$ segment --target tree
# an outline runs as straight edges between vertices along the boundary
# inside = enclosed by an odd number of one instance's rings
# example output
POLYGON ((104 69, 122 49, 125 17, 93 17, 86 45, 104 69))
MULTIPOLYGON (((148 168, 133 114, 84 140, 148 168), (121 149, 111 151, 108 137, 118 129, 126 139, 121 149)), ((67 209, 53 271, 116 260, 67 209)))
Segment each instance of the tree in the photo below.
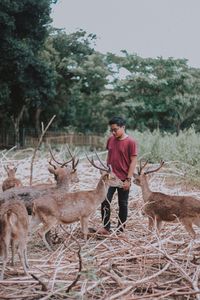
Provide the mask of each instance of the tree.
POLYGON ((141 58, 136 55, 130 55, 124 51, 125 57, 116 57, 110 56, 117 65, 119 70, 122 67, 127 69, 129 73, 125 79, 115 79, 114 86, 107 95, 107 99, 110 99, 111 107, 115 105, 126 117, 129 126, 143 130, 146 128, 153 130, 158 128, 162 130, 177 132, 179 134, 180 129, 184 129, 188 122, 195 118, 196 113, 199 106, 199 90, 197 90, 199 77, 196 72, 187 66, 187 61, 183 59, 175 59, 171 58, 167 59, 160 58, 154 59, 145 59, 141 58))
POLYGON ((92 34, 87 34, 82 29, 72 34, 66 34, 66 32, 60 31, 55 31, 49 38, 48 42, 49 56, 55 59, 51 59, 54 63, 57 74, 57 94, 53 105, 51 108, 57 114, 59 121, 57 124, 58 127, 68 127, 80 132, 98 132, 102 130, 101 119, 102 109, 100 109, 102 97, 101 92, 105 90, 105 86, 108 82, 107 77, 110 74, 103 54, 94 51, 93 46, 95 42, 96 36, 92 34))
POLYGON ((2 0, 0 3, 0 29, 1 33, 0 38, 0 88, 1 92, 0 97, 0 110, 3 115, 11 120, 14 128, 17 147, 20 143, 19 138, 19 131, 20 123, 23 119, 24 114, 30 107, 47 101, 54 93, 54 86, 53 82, 54 78, 53 72, 50 65, 40 58, 40 52, 43 46, 45 40, 48 35, 48 27, 51 21, 50 17, 51 5, 53 1, 49 0, 23 0, 19 1, 15 0, 2 0))

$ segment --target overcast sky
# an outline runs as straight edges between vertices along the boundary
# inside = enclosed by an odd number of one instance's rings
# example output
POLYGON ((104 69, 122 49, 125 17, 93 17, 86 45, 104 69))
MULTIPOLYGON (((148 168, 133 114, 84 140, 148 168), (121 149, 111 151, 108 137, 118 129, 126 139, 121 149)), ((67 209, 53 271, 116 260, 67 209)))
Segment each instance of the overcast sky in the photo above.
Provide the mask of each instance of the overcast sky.
POLYGON ((120 54, 120 50, 125 49, 131 54, 136 53, 142 57, 156 57, 161 56, 164 58, 172 57, 177 58, 184 58, 188 59, 188 65, 200 68, 200 0, 59 0, 52 10, 53 26, 59 28, 64 28, 68 34, 81 28, 88 33, 93 33, 97 35, 97 43, 96 50, 103 53, 110 52, 120 54))

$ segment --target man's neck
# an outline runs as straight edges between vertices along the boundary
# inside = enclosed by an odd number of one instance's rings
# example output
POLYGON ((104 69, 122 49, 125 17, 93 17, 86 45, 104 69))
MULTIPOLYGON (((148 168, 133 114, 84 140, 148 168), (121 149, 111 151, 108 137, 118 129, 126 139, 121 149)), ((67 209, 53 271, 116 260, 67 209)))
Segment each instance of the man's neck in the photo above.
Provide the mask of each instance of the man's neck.
POLYGON ((124 140, 128 135, 125 133, 123 134, 119 137, 116 139, 120 140, 124 140))

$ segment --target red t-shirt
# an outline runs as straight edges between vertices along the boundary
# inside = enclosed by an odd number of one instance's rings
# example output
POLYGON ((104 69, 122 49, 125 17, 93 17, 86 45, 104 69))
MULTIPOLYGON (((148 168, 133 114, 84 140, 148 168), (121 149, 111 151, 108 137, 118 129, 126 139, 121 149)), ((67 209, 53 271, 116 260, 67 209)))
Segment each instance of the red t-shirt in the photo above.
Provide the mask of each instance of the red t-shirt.
POLYGON ((113 171, 121 180, 125 180, 127 176, 129 168, 131 161, 131 156, 136 156, 137 154, 137 146, 136 141, 132 138, 128 136, 125 139, 121 140, 116 139, 113 135, 108 139, 106 147, 108 151, 107 162, 108 165, 111 165, 113 171))

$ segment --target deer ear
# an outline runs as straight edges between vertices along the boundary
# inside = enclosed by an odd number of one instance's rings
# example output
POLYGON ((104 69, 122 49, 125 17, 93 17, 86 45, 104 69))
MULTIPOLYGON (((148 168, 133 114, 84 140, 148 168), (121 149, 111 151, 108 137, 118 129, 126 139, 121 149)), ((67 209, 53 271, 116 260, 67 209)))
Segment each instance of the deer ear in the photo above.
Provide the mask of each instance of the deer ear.
POLYGON ((55 175, 55 169, 52 167, 48 167, 48 171, 53 174, 55 175))
POLYGON ((109 180, 110 178, 110 174, 107 173, 103 175, 104 180, 109 180))

